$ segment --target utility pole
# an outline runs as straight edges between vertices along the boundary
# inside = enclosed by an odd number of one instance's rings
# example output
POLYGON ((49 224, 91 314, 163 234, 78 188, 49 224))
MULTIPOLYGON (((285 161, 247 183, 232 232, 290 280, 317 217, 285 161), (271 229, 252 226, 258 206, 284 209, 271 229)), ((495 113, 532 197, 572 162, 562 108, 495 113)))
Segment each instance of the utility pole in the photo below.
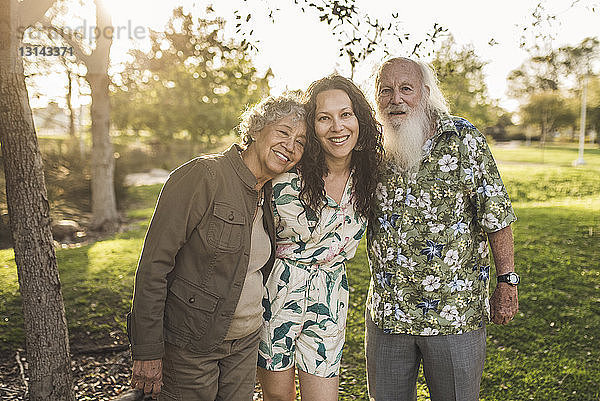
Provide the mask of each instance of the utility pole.
POLYGON ((573 162, 573 166, 585 165, 585 162, 583 156, 584 151, 585 137, 586 113, 586 104, 588 77, 586 74, 583 78, 583 86, 581 108, 580 135, 579 138, 579 148, 578 159, 573 162))

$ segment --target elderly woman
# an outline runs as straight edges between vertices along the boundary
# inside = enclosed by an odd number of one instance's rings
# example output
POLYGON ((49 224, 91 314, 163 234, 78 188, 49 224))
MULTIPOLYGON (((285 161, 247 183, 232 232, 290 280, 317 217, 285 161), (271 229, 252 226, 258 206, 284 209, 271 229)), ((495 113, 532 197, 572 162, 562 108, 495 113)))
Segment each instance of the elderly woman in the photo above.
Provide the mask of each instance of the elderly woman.
POLYGON ((136 275, 132 310, 128 317, 128 331, 133 361, 132 386, 163 400, 252 400, 256 374, 257 352, 263 309, 261 304, 263 285, 273 267, 275 238, 271 203, 263 200, 272 198, 271 179, 293 167, 301 159, 306 141, 303 105, 290 96, 266 99, 245 113, 240 128, 246 147, 233 145, 223 153, 196 158, 173 171, 162 190, 146 236, 136 275))
POLYGON ((299 168, 281 175, 273 180, 273 187, 277 233, 277 258, 266 286, 264 322, 259 349, 259 374, 265 401, 293 401, 295 397, 295 365, 298 369, 301 396, 303 401, 332 401, 338 398, 338 376, 345 336, 346 319, 348 307, 348 285, 344 263, 353 256, 365 230, 377 184, 377 170, 383 154, 382 136, 372 109, 362 92, 349 80, 337 74, 313 82, 307 91, 307 129, 308 143, 299 168))

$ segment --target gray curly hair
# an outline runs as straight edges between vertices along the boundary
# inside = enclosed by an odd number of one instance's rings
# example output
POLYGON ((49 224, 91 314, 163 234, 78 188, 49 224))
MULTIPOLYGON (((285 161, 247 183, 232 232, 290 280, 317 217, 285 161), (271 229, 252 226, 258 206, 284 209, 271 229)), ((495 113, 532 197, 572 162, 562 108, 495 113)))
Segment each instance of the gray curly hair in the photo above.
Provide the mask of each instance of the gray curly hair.
POLYGON ((304 105, 301 100, 301 93, 297 91, 293 92, 287 92, 279 96, 268 96, 253 106, 246 109, 241 117, 241 121, 238 128, 243 144, 246 146, 253 142, 252 133, 262 130, 264 127, 289 115, 293 115, 293 120, 296 121, 304 120, 306 113, 304 105))

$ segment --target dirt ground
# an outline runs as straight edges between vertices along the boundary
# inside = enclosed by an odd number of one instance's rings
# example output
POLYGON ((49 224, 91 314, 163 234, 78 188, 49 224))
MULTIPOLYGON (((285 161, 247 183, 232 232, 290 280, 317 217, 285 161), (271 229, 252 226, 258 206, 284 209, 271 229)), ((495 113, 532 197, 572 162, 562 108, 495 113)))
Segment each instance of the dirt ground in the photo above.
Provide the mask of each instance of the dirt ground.
MULTIPOLYGON (((110 400, 119 394, 129 389, 130 365, 129 350, 99 355, 75 355, 72 359, 72 368, 74 380, 74 389, 77 401, 90 400, 99 401, 110 400)), ((23 378, 27 379, 28 365, 22 349, 9 355, 3 355, 0 361, 0 400, 28 400, 27 390, 23 378)))
MULTIPOLYGON (((77 401, 104 401, 115 400, 128 391, 131 371, 130 351, 121 351, 119 352, 109 352, 91 355, 76 355, 72 357, 72 366, 75 396, 77 401)), ((0 355, 0 400, 4 401, 15 400, 28 401, 29 399, 23 378, 27 379, 27 363, 23 350, 18 350, 9 355, 0 355)), ((262 395, 258 383, 254 395, 254 401, 262 401, 262 395)), ((133 401, 135 398, 128 398, 129 401, 133 401)))

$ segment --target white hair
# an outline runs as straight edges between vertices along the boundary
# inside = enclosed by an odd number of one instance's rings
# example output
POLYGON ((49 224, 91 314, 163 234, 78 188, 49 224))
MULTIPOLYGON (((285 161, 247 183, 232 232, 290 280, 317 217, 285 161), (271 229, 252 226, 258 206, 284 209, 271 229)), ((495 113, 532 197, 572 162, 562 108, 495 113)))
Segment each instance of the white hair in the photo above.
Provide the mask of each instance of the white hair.
POLYGON ((423 154, 423 145, 427 138, 431 128, 431 120, 426 110, 427 104, 424 96, 419 103, 405 118, 400 121, 390 121, 386 118, 382 118, 383 125, 384 147, 386 153, 402 171, 414 169, 417 171, 423 154))
POLYGON ((422 86, 423 89, 427 88, 428 90, 423 93, 429 92, 429 96, 427 96, 427 111, 430 117, 435 117, 436 114, 447 114, 450 112, 448 104, 439 86, 439 81, 432 67, 428 64, 420 60, 415 60, 403 57, 395 57, 387 60, 382 63, 377 72, 375 82, 375 93, 378 93, 381 74, 384 67, 389 64, 402 60, 414 63, 417 65, 421 74, 422 86))
POLYGON ((422 147, 426 140, 431 134, 439 114, 449 114, 449 108, 446 100, 439 87, 439 83, 433 70, 429 65, 419 60, 413 60, 406 58, 400 57, 390 59, 382 63, 377 73, 375 81, 375 93, 379 92, 381 73, 385 66, 401 61, 415 64, 420 72, 422 96, 418 105, 412 108, 405 104, 393 105, 389 103, 383 111, 378 105, 377 110, 383 125, 384 145, 386 153, 402 171, 418 171, 423 153, 422 147), (405 118, 398 121, 389 120, 385 115, 391 111, 401 111, 408 112, 405 118))

